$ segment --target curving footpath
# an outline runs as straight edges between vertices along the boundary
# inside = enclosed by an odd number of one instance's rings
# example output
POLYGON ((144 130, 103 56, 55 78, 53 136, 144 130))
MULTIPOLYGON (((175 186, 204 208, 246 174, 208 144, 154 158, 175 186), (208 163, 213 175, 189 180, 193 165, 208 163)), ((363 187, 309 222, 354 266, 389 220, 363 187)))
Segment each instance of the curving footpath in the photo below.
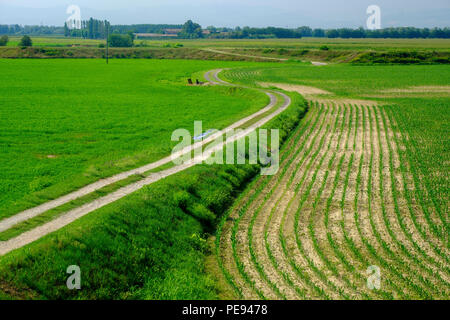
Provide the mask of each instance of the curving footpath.
POLYGON ((241 57, 255 58, 256 59, 274 61, 283 61, 281 62, 288 61, 288 59, 286 58, 281 58, 271 57, 259 56, 242 54, 224 51, 215 49, 207 48, 205 49, 201 49, 201 50, 220 54, 236 56, 241 57))
MULTIPOLYGON (((274 108, 278 103, 278 98, 275 93, 283 98, 283 104, 273 112, 261 119, 244 130, 228 138, 222 143, 218 144, 200 156, 196 157, 185 163, 150 175, 144 179, 121 188, 116 191, 67 212, 49 222, 35 228, 7 241, 0 242, 0 256, 22 247, 41 238, 50 233, 58 230, 78 219, 100 208, 118 200, 144 187, 174 174, 201 163, 225 145, 240 139, 262 126, 288 108, 291 103, 290 97, 278 91, 260 90, 270 96, 270 102, 266 107, 255 113, 238 121, 226 128, 217 132, 198 142, 156 162, 100 180, 68 194, 17 214, 13 216, 0 221, 0 233, 20 223, 35 217, 47 211, 89 194, 114 183, 134 175, 139 175, 160 167, 190 152, 207 144, 250 121, 255 119, 274 108)), ((237 86, 220 79, 218 75, 223 69, 217 69, 206 72, 205 78, 213 85, 237 86)))

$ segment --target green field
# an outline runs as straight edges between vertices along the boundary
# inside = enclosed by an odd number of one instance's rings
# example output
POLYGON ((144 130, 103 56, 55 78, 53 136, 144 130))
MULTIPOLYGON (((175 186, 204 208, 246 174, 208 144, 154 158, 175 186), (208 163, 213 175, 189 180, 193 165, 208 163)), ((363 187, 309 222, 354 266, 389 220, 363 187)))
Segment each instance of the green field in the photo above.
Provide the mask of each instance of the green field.
MULTIPOLYGON (((279 65, 262 69, 257 67, 252 68, 234 69, 225 74, 226 78, 242 83, 254 84, 258 82, 287 83, 311 86, 326 90, 342 97, 363 98, 377 97, 381 99, 388 98, 395 98, 395 92, 389 92, 389 89, 406 89, 410 87, 433 86, 447 86, 450 82, 450 67, 444 65, 422 66, 353 66, 345 64, 337 64, 319 68, 294 64, 289 66, 279 65)), ((432 97, 446 97, 449 93, 429 90, 429 93, 422 91, 399 94, 401 96, 428 95, 432 97)))
POLYGON ((273 177, 258 177, 224 218, 218 232, 217 250, 224 281, 223 296, 250 299, 447 299, 450 293, 448 251, 450 247, 448 211, 449 203, 449 123, 450 68, 446 66, 363 66, 334 65, 318 68, 302 66, 233 69, 224 74, 231 81, 255 85, 263 83, 282 88, 288 83, 291 89, 308 94, 312 104, 310 112, 298 128, 284 153, 283 171, 273 177), (381 269, 382 285, 380 290, 369 290, 366 286, 367 269, 371 264, 381 269), (308 87, 321 88, 329 93, 315 96, 307 92, 308 87))
POLYGON ((1 143, 0 152, 0 219, 68 192, 104 177, 157 160, 169 154, 176 143, 170 141, 171 133, 178 128, 185 128, 192 131, 194 120, 202 120, 205 131, 211 128, 219 129, 257 111, 269 101, 264 94, 248 90, 235 90, 219 87, 187 87, 187 79, 196 73, 201 77, 201 72, 219 67, 239 65, 227 63, 192 61, 113 61, 108 66, 101 60, 59 60, 51 61, 37 60, 9 61, 2 60, 0 66, 4 75, 0 92, 0 139, 1 143))
MULTIPOLYGON (((204 257, 210 252, 206 240, 208 234, 212 232, 218 219, 231 203, 239 191, 257 172, 258 166, 217 166, 200 165, 147 187, 111 205, 104 207, 66 227, 0 259, 0 290, 17 298, 36 298, 53 299, 57 298, 104 299, 217 299, 217 288, 212 278, 204 272, 204 257), (64 280, 66 263, 80 265, 84 272, 83 291, 67 291, 64 280)), ((265 95, 251 91, 220 87, 194 88, 185 86, 184 72, 179 77, 175 72, 182 62, 185 71, 189 61, 156 61, 149 64, 147 71, 164 65, 175 74, 170 82, 164 79, 163 86, 171 85, 180 91, 201 90, 194 93, 200 106, 207 102, 207 109, 196 116, 207 115, 210 123, 227 125, 233 117, 228 115, 226 122, 220 120, 227 112, 221 109, 224 103, 230 112, 234 101, 240 106, 235 115, 242 117, 266 105, 268 101, 265 95), (208 94, 214 95, 214 100, 206 98, 208 94), (212 110, 216 104, 218 111, 212 110)), ((304 100, 298 95, 293 94, 294 103, 281 117, 273 120, 268 126, 282 129, 281 136, 284 140, 305 112, 304 100)), ((216 64, 192 62, 192 73, 214 68, 216 64)), ((134 65, 132 61, 121 62, 120 73, 134 65)), ((92 67, 94 61, 74 62, 92 67)), ((162 132, 158 147, 163 147, 162 132)), ((177 110, 181 119, 186 112, 177 110)), ((40 61, 24 61, 26 65, 40 61)), ((137 65, 142 69, 146 64, 141 62, 137 65)), ((150 154, 161 157, 164 153, 150 154)), ((58 61, 67 66, 68 61, 58 61)), ((189 118, 189 122, 199 118, 189 118)), ((49 62, 43 61, 46 68, 49 62)), ((79 116, 74 112, 71 117, 79 116)), ((228 64, 221 62, 222 67, 228 64)), ((55 171, 54 167, 48 170, 55 171)))
MULTIPOLYGON (((344 63, 316 66, 291 60, 280 62, 238 62, 187 60, 111 60, 109 66, 101 59, 0 59, 2 78, 0 96, 0 219, 67 193, 99 179, 160 159, 169 154, 175 142, 169 142, 172 131, 177 128, 192 130, 194 120, 203 120, 203 129, 222 128, 257 111, 269 102, 268 96, 254 89, 268 88, 281 91, 293 98, 290 107, 265 126, 282 130, 281 169, 274 176, 259 176, 259 165, 198 165, 159 181, 100 209, 26 246, 0 257, 0 298, 49 299, 448 299, 450 295, 449 232, 449 185, 450 65, 357 65, 344 63), (187 77, 202 78, 205 71, 226 67, 220 78, 250 89, 216 86, 187 86, 187 77), (69 291, 66 287, 68 265, 80 265, 82 272, 82 290, 69 291), (366 284, 368 266, 381 268, 381 289, 371 290, 366 284)), ((241 54, 253 54, 282 57, 293 50, 311 50, 320 57, 324 43, 347 58, 369 50, 381 51, 392 50, 450 52, 449 40, 385 40, 302 39, 298 40, 176 40, 190 50, 214 48, 241 54)), ((134 176, 41 215, 30 222, 0 233, 0 241, 9 239, 58 215, 140 178, 134 176)), ((52 38, 39 38, 34 44, 47 47, 73 43, 96 46, 96 41, 52 38)), ((161 48, 169 41, 145 41, 150 47, 161 48)))
MULTIPOLYGON (((424 50, 440 50, 449 51, 450 40, 444 39, 344 39, 314 38, 303 38, 301 39, 267 39, 263 40, 259 39, 251 40, 247 39, 243 40, 225 39, 216 40, 212 39, 189 40, 183 39, 154 40, 136 39, 136 43, 143 42, 150 47, 162 47, 167 44, 178 43, 182 44, 186 47, 199 48, 209 47, 226 48, 275 48, 298 49, 319 49, 321 46, 326 45, 335 50, 378 50, 401 49, 424 50)), ((78 45, 85 46, 95 46, 106 41, 98 40, 57 37, 33 37, 34 45, 51 47, 56 46, 78 45)), ((21 37, 10 37, 10 41, 7 46, 17 46, 21 37)))
MULTIPOLYGON (((265 62, 306 61, 324 61, 333 63, 386 64, 450 64, 450 41, 446 39, 348 39, 305 38, 301 39, 228 40, 200 39, 191 40, 179 39, 155 40, 136 39, 133 48, 111 48, 109 52, 112 59, 177 59, 249 61, 265 62)), ((99 48, 100 44, 105 45, 104 40, 97 40, 56 37, 34 37, 33 48, 21 48, 16 45, 20 42, 20 37, 11 37, 7 47, 0 48, 0 58, 105 58, 105 49, 99 48)))
MULTIPOLYGON (((33 43, 34 46, 47 47, 71 46, 97 46, 101 43, 105 43, 106 42, 101 40, 83 39, 76 38, 54 37, 32 37, 33 43)), ((21 37, 15 36, 10 36, 7 46, 16 46, 19 44, 21 37)))

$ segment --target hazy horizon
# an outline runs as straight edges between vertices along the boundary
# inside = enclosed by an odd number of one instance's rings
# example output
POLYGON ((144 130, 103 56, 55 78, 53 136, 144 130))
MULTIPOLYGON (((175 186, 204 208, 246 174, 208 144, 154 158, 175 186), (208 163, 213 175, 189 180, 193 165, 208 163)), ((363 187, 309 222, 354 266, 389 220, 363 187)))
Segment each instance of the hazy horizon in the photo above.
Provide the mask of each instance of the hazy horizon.
POLYGON ((232 27, 241 26, 261 27, 272 26, 293 28, 306 25, 315 28, 365 27, 367 17, 366 10, 368 6, 374 4, 380 6, 382 17, 382 27, 448 27, 450 14, 450 0, 434 0, 432 7, 419 0, 399 0, 394 2, 386 0, 318 0, 314 1, 296 0, 248 0, 244 2, 235 0, 154 0, 150 1, 138 0, 131 0, 126 3, 115 1, 99 0, 94 2, 85 0, 62 0, 57 2, 48 0, 0 0, 0 24, 41 25, 49 25, 62 26, 67 18, 66 9, 71 4, 78 5, 81 9, 82 19, 87 19, 91 17, 108 20, 113 24, 181 24, 190 18, 204 27, 211 25, 219 27, 232 27))

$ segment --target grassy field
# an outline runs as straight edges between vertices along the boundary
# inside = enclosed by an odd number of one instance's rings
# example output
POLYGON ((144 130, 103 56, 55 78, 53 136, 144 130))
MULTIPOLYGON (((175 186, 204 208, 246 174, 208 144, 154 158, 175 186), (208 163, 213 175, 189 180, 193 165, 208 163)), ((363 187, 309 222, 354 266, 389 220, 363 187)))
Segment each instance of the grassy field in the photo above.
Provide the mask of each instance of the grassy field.
POLYGON ((448 89, 436 90, 442 86, 448 86, 450 82, 450 66, 437 65, 431 66, 353 66, 345 64, 337 64, 319 68, 310 66, 292 64, 287 67, 281 64, 265 68, 257 68, 234 69, 225 73, 225 78, 238 82, 255 85, 259 82, 276 83, 286 83, 310 86, 322 89, 343 97, 361 98, 376 97, 380 99, 419 95, 428 95, 434 98, 437 96, 444 97, 448 96, 448 89), (404 93, 392 91, 392 89, 407 89, 411 87, 424 87, 428 86, 430 90, 418 90, 404 93))
MULTIPOLYGON (((280 171, 272 176, 259 176, 258 165, 199 165, 164 179, 91 213, 63 228, 0 258, 0 299, 231 299, 446 299, 450 298, 449 223, 449 125, 450 65, 371 65, 333 64, 319 67, 289 59, 281 62, 247 62, 184 60, 112 60, 108 66, 100 59, 0 60, 3 76, 0 98, 0 219, 78 188, 98 179, 162 158, 171 151, 170 135, 175 128, 192 129, 194 120, 203 120, 203 129, 222 128, 268 104, 267 96, 255 90, 215 86, 191 87, 186 85, 187 77, 202 78, 205 71, 217 68, 229 68, 221 73, 221 78, 244 86, 282 90, 292 98, 292 106, 265 126, 281 129, 280 171), (69 291, 66 287, 68 265, 80 265, 82 272, 82 290, 69 291), (368 270, 372 265, 381 270, 381 288, 373 290, 367 286, 368 270)), ((301 39, 297 40, 185 40, 181 49, 163 49, 167 41, 145 41, 151 50, 182 50, 206 54, 202 49, 214 48, 240 54, 286 57, 293 51, 311 50, 311 56, 345 61, 364 51, 415 50, 444 53, 449 51, 449 40, 384 40, 301 39), (318 50, 324 44, 330 47, 329 51, 318 50)), ((132 176, 96 192, 56 208, 0 234, 0 241, 9 239, 58 215, 141 178, 132 176)), ((69 39, 35 38, 39 47, 62 46, 70 43, 69 39)), ((80 40, 79 45, 96 46, 96 41, 80 40)))
POLYGON ((219 87, 187 87, 187 78, 200 71, 237 64, 193 61, 158 61, 132 60, 111 62, 108 66, 101 60, 57 60, 53 61, 35 60, 2 60, 0 66, 4 76, 0 90, 0 164, 0 218, 6 217, 21 210, 59 196, 100 178, 157 160, 169 154, 176 143, 170 141, 171 133, 178 128, 185 128, 192 131, 194 120, 202 120, 205 131, 211 128, 221 129, 237 120, 255 112, 269 101, 263 94, 249 90, 235 90, 219 87))
MULTIPOLYGON (((208 235, 214 232, 217 221, 246 183, 258 173, 258 166, 200 165, 156 183, 78 220, 74 223, 25 247, 0 258, 0 290, 16 298, 67 299, 217 299, 217 289, 213 278, 205 273, 204 258, 211 253, 206 240, 208 235), (83 290, 68 291, 65 284, 67 264, 78 264, 83 270, 83 290)), ((268 123, 266 127, 281 129, 281 140, 285 140, 306 111, 305 102, 298 94, 293 94, 293 103, 285 113, 268 123)))
MULTIPOLYGON (((450 40, 444 39, 339 39, 317 38, 304 38, 300 39, 278 39, 256 40, 213 40, 209 39, 201 40, 187 40, 171 41, 181 43, 186 46, 196 47, 251 48, 267 48, 305 49, 318 49, 325 45, 334 50, 378 50, 401 49, 424 50, 443 50, 448 51, 450 40)), ((149 41, 149 44, 164 44, 164 41, 149 41)))
MULTIPOLYGON (((134 41, 139 44, 142 40, 148 47, 162 47, 168 44, 179 43, 186 47, 195 48, 215 47, 220 48, 254 48, 317 49, 324 45, 336 50, 388 50, 392 49, 431 50, 440 50, 449 51, 450 40, 446 39, 343 39, 313 38, 303 38, 301 39, 257 39, 253 40, 249 39, 238 40, 234 39, 222 39, 218 40, 212 39, 188 40, 184 39, 153 40, 137 39, 134 41)), ((74 45, 89 46, 96 46, 106 41, 98 40, 57 37, 33 37, 34 45, 39 46, 70 46, 74 45)), ((10 37, 10 41, 7 46, 17 46, 21 37, 10 37)))
MULTIPOLYGON (((82 39, 78 38, 53 37, 32 37, 33 43, 34 46, 45 47, 73 46, 97 46, 101 43, 105 43, 105 40, 82 39)), ((7 46, 12 47, 16 46, 19 44, 21 37, 19 36, 10 36, 7 46)))
MULTIPOLYGON (((400 64, 450 64, 450 41, 446 39, 339 39, 317 38, 298 39, 234 40, 230 39, 222 40, 205 39, 187 40, 183 39, 149 40, 136 39, 134 48, 111 48, 110 57, 114 59, 132 58, 137 59, 185 59, 208 60, 259 61, 283 62, 288 61, 323 61, 335 63, 352 62, 362 64, 385 63, 400 64)), ((54 37, 43 38, 39 37, 34 38, 34 48, 18 48, 19 37, 12 37, 7 47, 0 48, 0 58, 105 58, 105 50, 98 47, 105 40, 96 40, 54 37)))
POLYGON ((223 289, 222 295, 251 299, 448 299, 450 293, 448 252, 449 158, 448 144, 450 77, 450 69, 446 66, 360 66, 336 65, 317 68, 304 66, 278 67, 264 69, 250 68, 228 71, 225 76, 231 80, 254 85, 264 83, 274 86, 303 92, 311 102, 310 112, 287 143, 280 172, 272 177, 258 177, 224 218, 217 235, 218 262, 228 286, 223 289), (381 289, 372 291, 366 286, 368 266, 378 266, 381 273, 381 289), (311 95, 311 87, 321 88, 323 95, 311 95))

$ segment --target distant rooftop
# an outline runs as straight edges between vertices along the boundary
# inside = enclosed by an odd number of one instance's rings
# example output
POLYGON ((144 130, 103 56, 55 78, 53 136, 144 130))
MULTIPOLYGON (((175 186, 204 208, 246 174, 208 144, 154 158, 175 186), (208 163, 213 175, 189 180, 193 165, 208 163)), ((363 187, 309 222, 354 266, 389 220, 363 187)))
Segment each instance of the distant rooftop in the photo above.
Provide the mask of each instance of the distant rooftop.
POLYGON ((177 37, 177 34, 167 34, 149 33, 135 33, 136 38, 142 38, 159 37, 177 37))
POLYGON ((181 29, 164 29, 165 34, 177 34, 181 32, 183 30, 181 29))

